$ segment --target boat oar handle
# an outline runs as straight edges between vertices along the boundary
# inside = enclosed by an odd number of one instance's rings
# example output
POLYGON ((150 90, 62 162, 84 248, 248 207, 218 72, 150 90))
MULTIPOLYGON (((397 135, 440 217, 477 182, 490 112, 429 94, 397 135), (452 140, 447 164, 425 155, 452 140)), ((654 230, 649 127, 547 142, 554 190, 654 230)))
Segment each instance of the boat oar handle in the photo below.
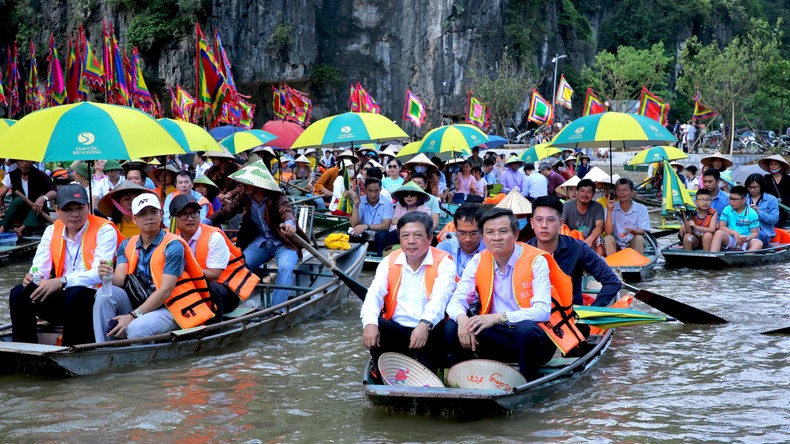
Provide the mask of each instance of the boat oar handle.
MULTIPOLYGON (((19 191, 15 189, 14 193, 16 196, 20 198, 27 204, 32 208, 35 204, 23 194, 19 191)), ((54 223, 54 221, 50 215, 43 209, 42 210, 40 214, 40 215, 50 223, 54 223)))
POLYGON ((297 190, 307 194, 312 194, 312 191, 290 183, 288 181, 284 181, 278 178, 276 178, 276 180, 286 187, 291 187, 297 190))
POLYGON ((299 236, 295 234, 292 238, 294 241, 311 254, 324 265, 334 270, 335 266, 333 261, 322 254, 317 250, 308 242, 299 236))

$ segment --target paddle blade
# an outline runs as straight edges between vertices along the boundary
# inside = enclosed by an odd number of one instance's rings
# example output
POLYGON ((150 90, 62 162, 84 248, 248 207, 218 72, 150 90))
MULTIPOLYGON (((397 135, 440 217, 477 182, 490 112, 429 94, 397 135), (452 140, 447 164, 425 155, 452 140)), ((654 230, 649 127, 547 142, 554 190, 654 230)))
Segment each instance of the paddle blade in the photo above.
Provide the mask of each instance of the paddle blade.
POLYGON ((777 335, 790 334, 790 327, 784 327, 786 328, 782 328, 765 332, 760 333, 766 335, 777 335))
POLYGON ((634 294, 635 298, 684 323, 703 324, 721 324, 726 323, 729 321, 691 306, 655 293, 640 289, 634 294))
POLYGON ((346 284, 353 293, 363 301, 364 301, 367 293, 367 288, 348 275, 334 267, 331 271, 342 281, 346 284))

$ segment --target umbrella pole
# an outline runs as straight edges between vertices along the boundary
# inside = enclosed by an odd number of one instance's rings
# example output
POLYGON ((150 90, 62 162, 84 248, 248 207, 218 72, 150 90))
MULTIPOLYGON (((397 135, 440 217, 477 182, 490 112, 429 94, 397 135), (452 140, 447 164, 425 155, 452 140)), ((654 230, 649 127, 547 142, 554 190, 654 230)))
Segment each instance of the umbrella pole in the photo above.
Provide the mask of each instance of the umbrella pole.
POLYGON ((610 174, 610 181, 613 174, 613 158, 612 143, 613 142, 609 141, 609 146, 610 174))
POLYGON ((94 214, 94 210, 92 196, 93 198, 92 191, 92 177, 93 171, 92 173, 93 160, 88 160, 87 163, 89 171, 88 170, 89 176, 89 194, 88 198, 89 202, 90 214, 94 214))

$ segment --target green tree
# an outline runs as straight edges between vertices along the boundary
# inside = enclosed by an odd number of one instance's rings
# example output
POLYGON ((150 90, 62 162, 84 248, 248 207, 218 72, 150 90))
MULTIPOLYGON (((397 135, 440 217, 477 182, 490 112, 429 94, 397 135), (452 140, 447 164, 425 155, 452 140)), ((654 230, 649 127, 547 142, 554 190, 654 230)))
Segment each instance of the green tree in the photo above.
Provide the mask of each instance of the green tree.
POLYGON ((620 46, 615 54, 605 50, 598 53, 592 66, 585 66, 582 71, 582 77, 589 86, 595 89, 605 98, 610 101, 610 105, 614 111, 634 111, 625 109, 621 105, 639 97, 643 85, 658 96, 667 96, 667 81, 669 76, 668 69, 672 60, 666 53, 662 44, 656 43, 649 49, 638 49, 628 46, 620 46))
POLYGON ((746 113, 749 120, 759 125, 761 129, 770 129, 782 134, 790 124, 790 60, 782 60, 764 65, 759 85, 757 91, 746 106, 746 113))

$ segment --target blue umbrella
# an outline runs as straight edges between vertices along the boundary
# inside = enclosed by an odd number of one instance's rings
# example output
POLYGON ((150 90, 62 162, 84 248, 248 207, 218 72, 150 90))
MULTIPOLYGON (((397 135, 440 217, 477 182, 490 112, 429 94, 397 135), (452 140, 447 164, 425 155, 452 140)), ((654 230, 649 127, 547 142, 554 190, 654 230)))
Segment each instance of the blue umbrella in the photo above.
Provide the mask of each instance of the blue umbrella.
POLYGON ((216 127, 210 130, 209 133, 217 142, 237 132, 246 131, 246 128, 229 125, 216 127))
POLYGON ((485 144, 488 149, 493 149, 504 145, 508 143, 507 139, 503 137, 494 135, 489 135, 488 137, 489 141, 485 144))

